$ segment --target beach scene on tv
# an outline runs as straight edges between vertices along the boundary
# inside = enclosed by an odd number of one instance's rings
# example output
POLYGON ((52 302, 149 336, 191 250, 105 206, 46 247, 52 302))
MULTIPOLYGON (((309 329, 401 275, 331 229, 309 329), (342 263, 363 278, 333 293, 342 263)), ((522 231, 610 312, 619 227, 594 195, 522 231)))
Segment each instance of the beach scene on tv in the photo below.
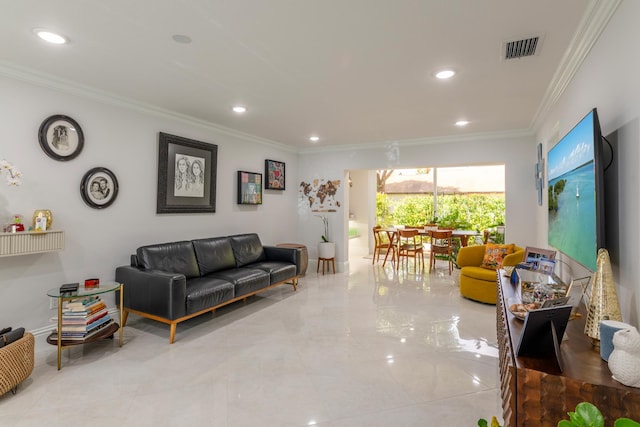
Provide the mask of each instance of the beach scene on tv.
POLYGON ((549 245, 559 250, 588 268, 594 271, 597 251, 596 222, 593 116, 589 114, 548 153, 548 213, 549 229, 548 240, 549 245))

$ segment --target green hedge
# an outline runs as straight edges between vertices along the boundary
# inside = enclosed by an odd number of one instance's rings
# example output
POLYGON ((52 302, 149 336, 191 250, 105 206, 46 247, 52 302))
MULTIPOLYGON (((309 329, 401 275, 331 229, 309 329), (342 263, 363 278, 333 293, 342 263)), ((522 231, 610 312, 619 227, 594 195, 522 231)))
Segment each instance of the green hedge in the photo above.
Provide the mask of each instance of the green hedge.
MULTIPOLYGON (((505 203, 503 194, 470 194, 468 195, 446 195, 438 196, 438 214, 437 223, 442 227, 465 229, 480 231, 494 227, 499 224, 504 224, 505 203)), ((398 225, 423 225, 433 221, 433 197, 429 195, 408 196, 399 201, 392 201, 383 193, 377 193, 377 223, 383 226, 398 225)))

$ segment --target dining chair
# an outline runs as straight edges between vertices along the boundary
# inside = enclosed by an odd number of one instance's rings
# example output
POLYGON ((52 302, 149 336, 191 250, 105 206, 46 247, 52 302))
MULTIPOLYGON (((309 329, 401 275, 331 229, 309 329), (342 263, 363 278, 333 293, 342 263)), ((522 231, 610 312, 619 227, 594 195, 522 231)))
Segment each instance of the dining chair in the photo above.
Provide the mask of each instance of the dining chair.
POLYGON ((402 262, 403 256, 408 267, 408 262, 409 258, 413 258, 414 262, 414 266, 417 272, 418 264, 420 264, 422 269, 424 269, 424 248, 421 237, 417 229, 402 229, 398 231, 398 263, 396 267, 397 269, 402 262))
POLYGON ((375 243, 372 264, 374 264, 380 260, 380 256, 383 250, 385 255, 391 250, 390 248, 391 244, 388 237, 387 233, 383 230, 381 226, 378 225, 373 227, 373 234, 375 243))
POLYGON ((435 263, 437 259, 445 260, 448 262, 449 274, 450 276, 453 268, 452 245, 452 238, 453 230, 435 230, 430 232, 430 271, 435 271, 435 263))
POLYGON ((389 246, 384 259, 383 263, 383 267, 385 266, 390 254, 391 254, 391 260, 393 264, 397 261, 398 249, 398 230, 394 229, 387 229, 383 231, 387 234, 388 243, 389 241, 389 246))

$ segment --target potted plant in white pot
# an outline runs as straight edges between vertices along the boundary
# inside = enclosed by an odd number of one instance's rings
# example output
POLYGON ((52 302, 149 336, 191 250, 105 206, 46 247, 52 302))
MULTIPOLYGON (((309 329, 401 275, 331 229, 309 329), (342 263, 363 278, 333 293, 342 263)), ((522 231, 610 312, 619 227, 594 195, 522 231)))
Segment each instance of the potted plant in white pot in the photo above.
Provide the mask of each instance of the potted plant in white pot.
POLYGON ((328 217, 318 215, 319 218, 321 218, 324 224, 324 233, 321 237, 322 241, 318 245, 318 258, 330 259, 335 257, 335 243, 329 240, 329 228, 328 217))

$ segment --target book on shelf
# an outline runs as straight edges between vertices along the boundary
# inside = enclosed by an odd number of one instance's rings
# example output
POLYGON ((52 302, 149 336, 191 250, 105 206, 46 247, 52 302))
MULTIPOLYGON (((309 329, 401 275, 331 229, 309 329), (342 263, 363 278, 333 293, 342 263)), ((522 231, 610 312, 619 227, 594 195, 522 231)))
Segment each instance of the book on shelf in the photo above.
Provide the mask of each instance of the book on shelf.
POLYGON ((62 328, 62 333, 63 337, 66 333, 82 332, 87 333, 112 319, 108 314, 100 318, 89 324, 83 325, 69 325, 63 323, 62 328))
POLYGON ((71 300, 63 306, 63 312, 81 314, 87 312, 91 312, 97 310, 102 306, 106 306, 99 297, 93 297, 89 299, 75 300, 71 300))
POLYGON ((87 325, 107 315, 108 315, 108 310, 104 309, 99 312, 91 316, 83 317, 79 317, 67 318, 63 316, 62 325, 87 325))
POLYGON ((70 300, 63 306, 60 322, 61 328, 61 335, 63 339, 83 339, 106 324, 112 321, 111 317, 108 312, 106 305, 99 296, 91 296, 89 297, 81 297, 70 300))
MULTIPOLYGON (((87 333, 81 332, 77 332, 66 334, 63 329, 62 340, 67 341, 81 341, 89 339, 97 335, 110 326, 116 322, 112 319, 109 319, 108 321, 91 330, 91 331, 87 333)), ((53 340, 57 340, 58 336, 57 332, 51 332, 50 339, 53 340)))
POLYGON ((62 334, 66 331, 89 331, 94 328, 98 326, 111 319, 111 315, 110 317, 108 313, 106 315, 99 318, 90 323, 83 325, 66 324, 62 321, 62 334))

